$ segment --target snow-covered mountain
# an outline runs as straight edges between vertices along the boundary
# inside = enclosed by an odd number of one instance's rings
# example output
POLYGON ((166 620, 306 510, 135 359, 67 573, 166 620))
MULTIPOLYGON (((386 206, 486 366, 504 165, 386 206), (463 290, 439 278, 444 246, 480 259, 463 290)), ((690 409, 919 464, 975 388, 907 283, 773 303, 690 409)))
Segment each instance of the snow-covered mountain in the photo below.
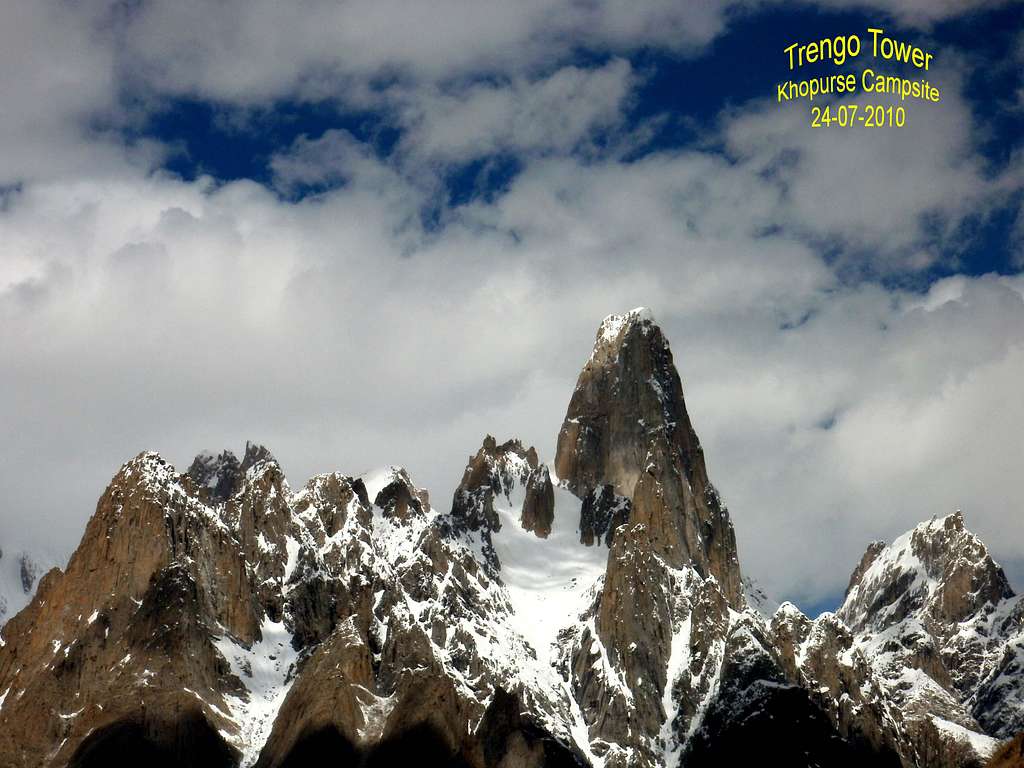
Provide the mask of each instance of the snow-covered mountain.
POLYGON ((43 578, 35 598, 0 632, 0 766, 284 766, 385 765, 636 768, 734 765, 754 760, 789 766, 967 766, 986 758, 1000 739, 1021 728, 1021 609, 1002 572, 957 515, 924 524, 890 545, 871 545, 838 612, 809 619, 788 602, 777 607, 742 573, 729 513, 708 477, 700 442, 691 426, 669 346, 649 312, 635 311, 606 318, 576 385, 551 465, 519 441, 488 438, 470 458, 450 505, 437 506, 401 467, 390 467, 358 477, 331 472, 293 488, 269 450, 250 443, 243 455, 203 453, 181 475, 156 453, 139 454, 115 474, 66 569, 43 578))
POLYGON ((855 632, 855 645, 869 660, 889 699, 901 707, 916 731, 931 733, 933 729, 965 738, 986 755, 995 750, 996 738, 1008 738, 1024 729, 1024 602, 1012 591, 1001 568, 991 558, 984 544, 966 528, 961 511, 924 523, 887 545, 872 543, 852 577, 847 596, 837 615, 855 632))

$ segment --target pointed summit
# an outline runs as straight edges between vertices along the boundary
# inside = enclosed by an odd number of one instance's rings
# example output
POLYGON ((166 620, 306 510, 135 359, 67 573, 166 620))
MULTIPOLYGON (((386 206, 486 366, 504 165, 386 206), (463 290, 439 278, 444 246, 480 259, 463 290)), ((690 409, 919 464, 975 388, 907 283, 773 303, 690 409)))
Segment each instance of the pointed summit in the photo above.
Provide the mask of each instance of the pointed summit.
POLYGON ((888 545, 873 543, 854 572, 846 598, 836 615, 857 634, 857 643, 896 704, 913 715, 910 729, 931 728, 931 717, 942 718, 934 724, 941 729, 944 722, 956 722, 970 730, 1007 738, 1024 727, 1024 681, 1019 674, 1024 660, 1024 602, 1015 596, 1001 567, 992 558, 983 542, 967 528, 960 510, 952 514, 923 522, 888 545), (911 675, 918 679, 913 685, 906 684, 911 675))
POLYGON ((186 473, 201 492, 205 489, 207 496, 212 503, 223 503, 233 495, 239 482, 240 470, 239 462, 234 453, 229 450, 225 450, 218 454, 206 451, 197 455, 186 473))
POLYGON ((611 314, 605 317, 598 329, 595 343, 594 356, 601 350, 613 347, 624 332, 628 332, 637 326, 659 329, 652 313, 647 307, 638 307, 624 313, 618 314, 611 314))
POLYGON ((958 510, 951 514, 922 523, 887 545, 881 542, 872 542, 853 575, 839 615, 855 630, 870 628, 881 630, 913 614, 944 623, 958 623, 976 614, 987 604, 995 604, 1014 595, 1002 569, 992 558, 983 542, 965 526, 963 514, 958 510))
MULTIPOLYGON (((580 498, 623 498, 631 501, 630 522, 643 524, 653 550, 675 568, 690 563, 703 575, 714 575, 731 603, 740 606, 742 589, 732 523, 707 475, 702 447, 687 414, 681 383, 669 345, 649 310, 640 308, 606 317, 597 331, 594 350, 581 372, 558 438, 555 467, 559 479, 580 498)), ((622 520, 608 520, 610 526, 621 524, 622 520)))
MULTIPOLYGON (((611 484, 618 495, 631 496, 643 467, 651 433, 678 426, 674 404, 682 405, 681 384, 674 368, 668 344, 648 309, 638 308, 622 314, 612 314, 605 318, 598 329, 593 350, 579 377, 558 440, 554 467, 559 477, 578 497, 583 498, 600 485, 611 484)), ((682 413, 687 429, 689 425, 682 407, 682 413)))
POLYGON ((203 451, 196 456, 186 473, 198 489, 204 500, 216 504, 225 502, 240 490, 247 473, 251 468, 265 464, 277 464, 276 460, 269 450, 262 445, 247 441, 245 453, 241 462, 231 450, 225 449, 219 455, 209 451, 203 451))

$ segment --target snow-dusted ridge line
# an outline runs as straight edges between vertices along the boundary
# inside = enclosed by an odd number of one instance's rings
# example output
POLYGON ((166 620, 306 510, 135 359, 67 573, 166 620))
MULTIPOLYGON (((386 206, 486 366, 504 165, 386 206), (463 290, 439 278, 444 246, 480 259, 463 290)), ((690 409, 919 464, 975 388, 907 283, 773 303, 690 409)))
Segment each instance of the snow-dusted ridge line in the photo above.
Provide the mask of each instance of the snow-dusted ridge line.
MULTIPOLYGON (((483 618, 459 619, 454 627, 477 638, 476 646, 495 681, 514 689, 520 686, 542 702, 536 710, 540 723, 554 735, 576 745, 598 767, 604 762, 590 751, 586 725, 567 684, 555 671, 552 647, 559 630, 573 622, 584 609, 607 560, 607 548, 583 546, 578 540, 579 500, 563 489, 556 490, 556 527, 546 541, 521 528, 520 518, 524 489, 514 482, 510 494, 498 501, 501 529, 492 535, 503 564, 500 579, 492 582, 483 599, 490 608, 483 618), (547 573, 538 572, 539 554, 554 567, 547 573)), ((266 742, 275 717, 291 685, 298 656, 291 648, 292 637, 283 623, 265 622, 262 641, 248 648, 223 635, 215 644, 245 688, 248 696, 227 696, 227 718, 235 724, 236 732, 222 732, 243 754, 242 766, 253 764, 266 742)), ((376 571, 384 584, 401 585, 401 568, 415 560, 426 530, 440 526, 447 515, 427 506, 421 515, 402 521, 388 517, 375 503, 371 509, 369 541, 372 548, 361 556, 362 566, 376 571)), ((317 547, 306 535, 287 538, 286 582, 293 580, 300 550, 314 550, 316 560, 324 558, 333 547, 345 548, 360 539, 353 514, 346 526, 317 547)), ((364 713, 367 723, 361 734, 368 739, 384 726, 380 721, 390 710, 389 698, 366 690, 364 713)), ((431 641, 435 658, 468 698, 477 696, 476 683, 451 664, 448 649, 431 641)), ((371 501, 388 483, 409 478, 400 467, 387 467, 361 476, 371 501)), ((413 623, 429 624, 438 606, 403 595, 399 610, 413 623)), ((313 526, 318 519, 308 485, 290 496, 290 507, 307 509, 294 516, 313 526)), ((451 543, 482 564, 486 561, 478 533, 467 532, 451 543)), ((443 593, 451 572, 437 575, 443 593)), ((213 703, 211 710, 224 715, 213 703)))
MULTIPOLYGON (((1021 681, 1005 658, 1016 647, 1024 664, 1024 611, 1019 598, 1005 597, 997 568, 957 514, 923 523, 866 559, 841 610, 810 619, 788 602, 771 611, 772 602, 747 578, 740 606, 727 604, 713 576, 700 576, 692 566, 670 568, 660 554, 651 553, 659 576, 648 581, 664 589, 672 621, 652 671, 666 683, 656 697, 664 720, 646 723, 639 743, 593 735, 598 713, 576 686, 580 662, 604 682, 608 696, 636 705, 649 693, 627 669, 630 648, 603 647, 597 612, 614 546, 585 546, 580 539, 581 500, 554 481, 554 518, 546 538, 524 528, 525 479, 537 469, 516 453, 509 455, 493 505, 498 519, 493 529, 464 530, 452 514, 432 508, 401 467, 389 467, 354 478, 332 473, 317 476, 293 492, 279 472, 251 466, 243 479, 246 491, 258 486, 264 509, 246 507, 244 514, 258 518, 285 509, 287 525, 249 530, 253 570, 272 562, 286 610, 276 622, 264 616, 256 643, 241 643, 220 626, 211 642, 243 689, 186 688, 183 693, 199 701, 226 741, 241 751, 243 768, 254 764, 271 740, 275 723, 301 675, 296 672, 330 640, 346 630, 364 650, 370 644, 377 664, 390 631, 421 632, 431 669, 439 669, 468 707, 470 732, 479 727, 497 688, 516 693, 533 723, 598 766, 619 765, 648 747, 666 767, 677 768, 702 729, 715 727, 716 705, 729 694, 728 653, 772 656, 781 630, 793 629, 792 674, 753 681, 751 690, 800 686, 831 712, 847 706, 857 685, 865 692, 852 711, 878 705, 880 722, 893 733, 906 734, 878 696, 931 723, 943 739, 964 744, 983 757, 994 749, 991 726, 975 709, 987 691, 1002 691, 999 718, 1011 723, 1024 714, 1021 681), (371 629, 348 616, 303 651, 286 597, 313 576, 348 585, 356 580, 373 587, 371 629), (940 659, 960 655, 980 659, 977 678, 946 685, 902 655, 908 636, 923 637, 940 659), (967 593, 966 619, 941 630, 949 574, 958 568, 978 568, 976 582, 994 590, 991 596, 967 593), (409 510, 393 505, 395 483, 408 489, 409 510), (843 620, 844 612, 864 626, 853 632, 843 620), (891 603, 872 600, 875 592, 897 595, 891 603)), ((208 503, 208 484, 198 490, 155 454, 142 454, 122 469, 125 480, 143 479, 145 502, 166 500, 165 521, 182 514, 228 535, 216 541, 242 543, 240 495, 226 502, 208 503)), ((351 682, 357 709, 356 737, 362 746, 380 739, 399 700, 397 689, 376 679, 351 682)), ((141 686, 150 684, 150 666, 132 645, 111 671, 123 669, 141 686)), ((79 637, 53 635, 46 663, 51 667, 69 657, 79 637)), ((70 728, 85 710, 63 703, 56 712, 70 728)), ((90 628, 104 613, 82 607, 77 625, 90 628)), ((0 703, 18 700, 25 688, 8 686, 0 703)), ((134 508, 126 503, 109 513, 119 521, 134 508)))
MULTIPOLYGON (((555 518, 550 536, 543 540, 520 526, 525 492, 512 470, 511 483, 495 501, 501 527, 491 535, 500 566, 499 578, 491 584, 485 626, 462 620, 458 626, 474 638, 494 679, 518 685, 550 703, 537 708, 538 719, 550 732, 575 744, 597 767, 607 758, 593 754, 586 722, 569 686, 556 669, 558 631, 587 623, 596 638, 592 621, 586 614, 603 579, 609 553, 603 546, 585 547, 579 541, 580 500, 556 484, 555 518)), ((249 700, 228 697, 230 716, 239 729, 231 740, 245 754, 244 766, 255 762, 291 682, 286 668, 266 664, 267 640, 247 650, 223 637, 217 645, 249 692, 249 700), (246 666, 261 670, 249 676, 246 666)), ((663 745, 665 766, 678 766, 687 740, 699 729, 709 702, 716 698, 726 640, 716 640, 701 674, 708 676, 706 690, 681 742, 669 729, 679 703, 673 699, 673 682, 689 664, 691 620, 689 614, 673 633, 666 671, 668 682, 661 704, 667 715, 658 738, 663 745)), ((372 505, 372 568, 382 569, 381 578, 398 581, 391 565, 413 559, 424 532, 447 516, 428 506, 422 519, 399 521, 385 517, 380 507, 372 505)), ((862 583, 871 585, 891 560, 902 570, 916 574, 910 588, 931 595, 938 585, 924 573, 923 564, 906 550, 913 531, 898 538, 887 550, 898 553, 895 558, 882 554, 865 572, 862 583)), ((739 615, 730 609, 727 635, 743 621, 768 622, 771 601, 748 579, 743 586, 749 610, 739 615)), ((367 736, 378 731, 394 702, 369 690, 361 700, 367 724, 360 733, 367 736)), ((966 741, 982 755, 993 741, 978 731, 942 718, 942 732, 959 741, 966 741)), ((371 501, 389 482, 409 480, 403 469, 391 466, 361 476, 371 501)), ((435 656, 467 697, 477 697, 476 685, 451 664, 447 648, 434 646, 435 656)), ((903 674, 895 684, 942 694, 941 688, 921 672, 907 678, 903 674)), ((427 623, 435 607, 406 597, 404 605, 412 622, 427 623)), ((459 544, 482 565, 487 560, 479 535, 468 531, 459 544)), ((331 547, 343 546, 354 533, 348 525, 317 549, 322 558, 331 547)), ((288 538, 287 577, 291 580, 299 549, 310 544, 288 538)), ((605 665, 604 674, 611 682, 620 677, 601 648, 594 663, 605 665)), ((308 500, 308 486, 289 496, 292 507, 308 500)), ((878 646, 859 636, 856 647, 869 656, 878 646)), ((811 637, 797 649, 797 664, 804 665, 811 637)), ((920 525, 916 530, 938 531, 946 518, 920 525)), ((812 622, 812 636, 823 619, 841 623, 837 615, 826 614, 812 622)), ((618 687, 627 700, 633 695, 630 686, 623 680, 618 687)), ((790 604, 783 603, 776 612, 802 614, 790 604)), ((267 637, 279 637, 284 628, 268 628, 267 637)), ((686 574, 676 573, 673 577, 686 583, 686 574)), ((884 670, 875 665, 876 674, 884 677, 884 670)), ((612 753, 622 748, 610 743, 612 753)))

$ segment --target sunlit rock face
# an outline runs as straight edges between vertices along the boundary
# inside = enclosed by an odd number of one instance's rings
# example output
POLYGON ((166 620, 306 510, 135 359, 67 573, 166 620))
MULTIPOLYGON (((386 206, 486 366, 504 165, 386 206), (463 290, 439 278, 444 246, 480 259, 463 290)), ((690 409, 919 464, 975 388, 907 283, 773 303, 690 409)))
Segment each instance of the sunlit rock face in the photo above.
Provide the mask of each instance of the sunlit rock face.
POLYGON ((708 478, 703 451, 687 413, 680 380, 668 342, 648 311, 643 308, 605 318, 598 331, 592 353, 580 374, 558 438, 555 467, 558 479, 581 498, 610 491, 631 501, 630 521, 643 525, 653 550, 674 568, 690 565, 704 576, 713 576, 734 607, 741 606, 741 578, 734 531, 726 509, 708 478))

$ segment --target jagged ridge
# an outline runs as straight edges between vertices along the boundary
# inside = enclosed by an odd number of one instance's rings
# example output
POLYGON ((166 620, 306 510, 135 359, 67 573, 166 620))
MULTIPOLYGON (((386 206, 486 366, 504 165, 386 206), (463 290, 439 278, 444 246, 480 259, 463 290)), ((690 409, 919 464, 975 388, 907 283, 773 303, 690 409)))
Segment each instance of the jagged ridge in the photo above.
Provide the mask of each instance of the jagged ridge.
POLYGON ((47 573, 30 605, 2 629, 0 654, 0 764, 94 767, 129 754, 152 764, 306 766, 345 755, 370 765, 396 764, 414 755, 421 764, 482 766, 712 766, 758 759, 793 765, 965 766, 992 751, 994 739, 1021 728, 1021 602, 959 514, 924 524, 888 546, 873 544, 857 568, 842 609, 811 620, 788 603, 773 611, 740 572, 731 520, 708 476, 702 449, 688 417, 669 345, 648 311, 606 317, 567 409, 552 472, 532 448, 488 436, 468 463, 450 510, 437 510, 402 468, 392 467, 358 478, 335 473, 317 476, 294 492, 270 451, 249 443, 241 461, 229 451, 201 454, 181 476, 157 454, 143 453, 123 466, 104 493, 67 570, 47 573))

